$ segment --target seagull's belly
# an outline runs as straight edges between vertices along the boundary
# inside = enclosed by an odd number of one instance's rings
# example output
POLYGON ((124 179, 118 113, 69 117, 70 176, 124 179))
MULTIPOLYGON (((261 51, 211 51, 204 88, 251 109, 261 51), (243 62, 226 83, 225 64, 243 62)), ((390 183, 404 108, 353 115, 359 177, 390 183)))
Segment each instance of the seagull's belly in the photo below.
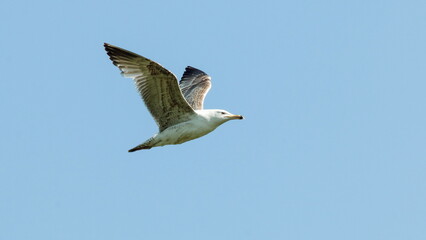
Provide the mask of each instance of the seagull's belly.
POLYGON ((166 129, 155 137, 158 141, 157 146, 161 146, 173 144, 179 144, 201 137, 213 131, 217 127, 213 127, 206 125, 193 122, 184 122, 166 129))

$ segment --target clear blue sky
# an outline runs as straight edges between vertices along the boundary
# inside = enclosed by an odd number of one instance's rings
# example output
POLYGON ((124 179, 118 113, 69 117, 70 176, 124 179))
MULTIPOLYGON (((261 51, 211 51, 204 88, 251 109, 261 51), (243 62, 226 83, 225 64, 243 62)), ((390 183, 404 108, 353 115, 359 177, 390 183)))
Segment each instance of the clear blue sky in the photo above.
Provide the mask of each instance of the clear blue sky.
POLYGON ((0 153, 0 240, 94 240, 178 239, 187 240, 284 239, 313 240, 426 239, 426 95, 426 1, 151 1, 19 1, 5 0, 0 3, 1 48, 0 95, 1 122, 0 153), (206 99, 205 108, 222 108, 246 116, 245 120, 228 122, 207 136, 181 145, 169 146, 131 153, 126 152, 156 132, 157 127, 139 97, 131 80, 121 77, 117 68, 111 64, 102 46, 104 41, 125 48, 157 61, 180 77, 187 65, 198 67, 212 76, 213 86, 206 99))

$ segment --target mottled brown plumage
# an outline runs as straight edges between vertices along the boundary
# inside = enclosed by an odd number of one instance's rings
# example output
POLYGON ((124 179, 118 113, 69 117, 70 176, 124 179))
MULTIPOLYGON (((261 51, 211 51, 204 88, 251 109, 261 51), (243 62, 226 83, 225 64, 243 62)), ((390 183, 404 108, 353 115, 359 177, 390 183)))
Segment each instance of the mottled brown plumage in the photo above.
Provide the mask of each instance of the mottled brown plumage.
POLYGON ((198 110, 203 109, 203 105, 204 99, 211 87, 211 77, 202 71, 192 67, 188 66, 185 71, 179 85, 184 96, 187 101, 193 109, 198 110))
POLYGON ((122 72, 123 76, 133 78, 145 104, 158 125, 160 132, 170 126, 189 120, 190 116, 196 114, 183 96, 180 89, 175 75, 155 62, 139 55, 124 49, 105 43, 105 49, 111 60, 122 72))

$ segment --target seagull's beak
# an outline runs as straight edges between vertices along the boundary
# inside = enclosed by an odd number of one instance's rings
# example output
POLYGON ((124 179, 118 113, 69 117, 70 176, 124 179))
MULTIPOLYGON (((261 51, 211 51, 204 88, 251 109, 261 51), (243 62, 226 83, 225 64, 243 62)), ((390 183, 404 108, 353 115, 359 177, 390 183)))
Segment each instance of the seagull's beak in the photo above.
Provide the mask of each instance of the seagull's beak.
POLYGON ((244 119, 243 116, 239 115, 229 115, 225 117, 228 117, 226 118, 233 119, 240 119, 240 120, 244 119))

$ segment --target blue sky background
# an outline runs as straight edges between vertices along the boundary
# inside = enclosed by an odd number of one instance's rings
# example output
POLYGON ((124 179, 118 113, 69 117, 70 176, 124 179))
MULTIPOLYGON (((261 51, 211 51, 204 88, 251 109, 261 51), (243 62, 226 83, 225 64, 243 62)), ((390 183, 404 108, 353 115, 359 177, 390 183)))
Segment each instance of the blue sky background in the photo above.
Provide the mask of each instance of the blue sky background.
POLYGON ((5 0, 0 3, 1 48, 0 95, 1 120, 0 129, 0 239, 14 240, 173 239, 246 239, 310 239, 344 240, 375 239, 426 239, 426 116, 425 112, 426 68, 426 1, 155 1, 25 1, 5 0), (130 50, 157 61, 180 77, 187 65, 198 67, 212 76, 213 86, 206 99, 205 108, 222 108, 246 117, 245 121, 230 121, 205 137, 183 144, 130 153, 126 152, 155 133, 158 129, 139 97, 131 80, 121 77, 117 68, 111 64, 102 46, 104 41, 130 50))

